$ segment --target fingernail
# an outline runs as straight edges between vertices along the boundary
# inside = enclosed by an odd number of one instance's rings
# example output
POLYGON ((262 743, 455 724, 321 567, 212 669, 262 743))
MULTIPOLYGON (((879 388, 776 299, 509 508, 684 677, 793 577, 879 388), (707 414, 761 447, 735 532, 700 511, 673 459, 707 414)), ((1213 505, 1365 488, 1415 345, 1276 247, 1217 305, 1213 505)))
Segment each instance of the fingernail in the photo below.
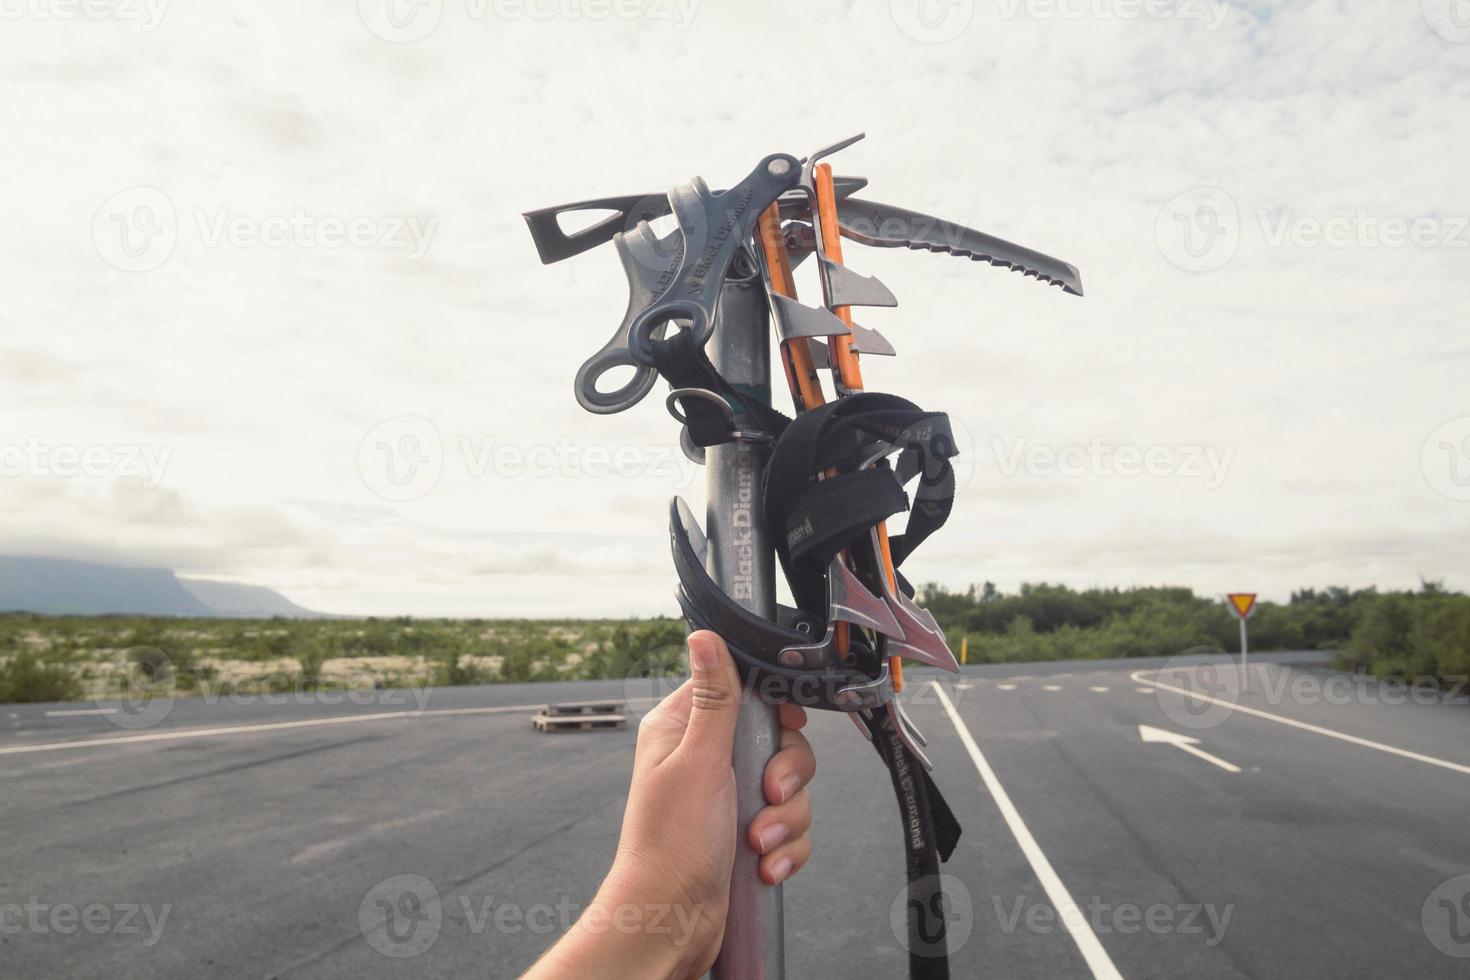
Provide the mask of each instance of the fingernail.
POLYGON ((781 803, 789 800, 800 787, 800 779, 798 775, 794 774, 790 774, 782 779, 779 784, 781 792, 781 803))
POLYGON ((782 857, 774 862, 771 867, 771 873, 774 881, 778 883, 784 880, 790 872, 792 867, 792 862, 790 858, 782 857))
POLYGON ((786 826, 778 823, 768 826, 759 833, 758 839, 762 853, 767 853, 789 837, 790 831, 786 826))
POLYGON ((717 666, 718 658, 714 643, 707 637, 690 638, 689 647, 691 665, 702 670, 710 670, 717 666))

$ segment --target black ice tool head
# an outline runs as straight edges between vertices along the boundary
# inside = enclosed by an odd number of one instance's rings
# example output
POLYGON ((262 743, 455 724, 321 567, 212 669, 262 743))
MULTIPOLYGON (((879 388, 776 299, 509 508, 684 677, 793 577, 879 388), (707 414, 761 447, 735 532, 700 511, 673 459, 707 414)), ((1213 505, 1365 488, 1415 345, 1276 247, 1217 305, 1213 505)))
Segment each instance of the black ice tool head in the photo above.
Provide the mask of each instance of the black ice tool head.
MULTIPOLYGON (((745 248, 761 215, 774 200, 785 224, 784 245, 794 264, 815 252, 826 300, 825 309, 802 306, 782 296, 773 296, 775 320, 783 338, 832 335, 830 309, 843 306, 894 306, 896 301, 884 285, 827 258, 817 233, 811 173, 817 161, 862 139, 861 133, 802 158, 776 153, 764 159, 742 182, 728 189, 712 191, 699 177, 669 192, 596 198, 527 212, 523 215, 543 264, 555 263, 614 241, 629 284, 629 300, 623 319, 607 344, 580 367, 575 384, 576 398, 586 410, 603 415, 623 411, 640 401, 655 385, 651 346, 672 330, 689 330, 698 345, 709 338, 721 287, 737 254, 745 248), (598 382, 612 370, 633 368, 632 376, 615 390, 601 390, 598 382), (581 230, 568 233, 561 222, 600 212, 608 213, 581 230), (660 238, 648 223, 672 213, 679 226, 660 238)), ((1084 291, 1075 265, 948 220, 853 196, 868 183, 862 176, 834 177, 840 236, 869 246, 945 253, 1010 269, 1079 296, 1084 291)), ((872 330, 853 325, 854 347, 864 353, 892 353, 892 347, 872 330)))
MULTIPOLYGON (((525 212, 523 216, 543 264, 552 264, 574 256, 611 241, 618 233, 631 231, 640 222, 651 222, 673 212, 666 191, 647 194, 598 198, 525 212), (563 216, 575 221, 581 212, 605 212, 614 212, 575 232, 564 232, 561 222, 563 216)), ((805 198, 799 194, 784 194, 780 200, 782 218, 794 219, 810 215, 805 198)), ((855 176, 836 176, 838 199, 847 197, 865 187, 868 180, 855 176)), ((713 194, 725 194, 724 189, 713 194)))

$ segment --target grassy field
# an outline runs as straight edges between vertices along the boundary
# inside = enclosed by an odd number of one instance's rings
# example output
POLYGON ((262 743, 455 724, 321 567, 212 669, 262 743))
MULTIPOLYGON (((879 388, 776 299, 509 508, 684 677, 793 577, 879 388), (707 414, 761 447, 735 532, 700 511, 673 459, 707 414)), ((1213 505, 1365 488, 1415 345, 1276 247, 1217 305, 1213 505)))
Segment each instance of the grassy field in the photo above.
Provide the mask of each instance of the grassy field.
MULTIPOLYGON (((155 692, 218 695, 648 676, 678 673, 683 665, 683 623, 676 620, 426 620, 405 618, 350 620, 241 620, 126 617, 55 617, 5 613, 0 616, 0 703, 104 698, 143 681, 155 692)), ((929 586, 919 598, 942 623, 956 652, 967 641, 969 663, 1163 656, 1204 648, 1237 651, 1237 622, 1220 602, 1179 587, 1076 590, 1039 583, 1006 595, 988 585, 959 593, 929 586)), ((1458 679, 1470 674, 1470 598, 1427 582, 1419 592, 1380 593, 1375 590, 1303 589, 1285 603, 1261 603, 1250 624, 1252 650, 1338 650, 1341 666, 1389 677, 1458 679)))
POLYGON ((423 620, 406 618, 353 620, 241 620, 132 617, 64 617, 0 614, 0 702, 71 700, 104 697, 140 680, 178 694, 236 694, 554 680, 657 675, 677 671, 683 659, 683 625, 676 620, 423 620))

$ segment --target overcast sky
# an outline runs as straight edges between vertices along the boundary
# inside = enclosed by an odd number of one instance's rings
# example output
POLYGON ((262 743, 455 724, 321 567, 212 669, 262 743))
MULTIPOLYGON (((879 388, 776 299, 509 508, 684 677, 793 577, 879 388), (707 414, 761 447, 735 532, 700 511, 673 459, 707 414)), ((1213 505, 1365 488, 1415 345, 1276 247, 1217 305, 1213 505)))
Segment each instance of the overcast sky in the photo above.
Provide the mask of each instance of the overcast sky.
POLYGON ((702 508, 702 474, 671 449, 678 431, 656 396, 621 416, 588 416, 572 400, 571 377, 622 317, 627 293, 611 247, 543 268, 519 212, 584 197, 660 190, 698 174, 720 187, 775 150, 800 154, 863 129, 869 137, 834 160, 837 171, 869 177, 867 196, 948 217, 1064 258, 1083 270, 1085 300, 998 269, 938 255, 847 247, 848 264, 885 280, 902 305, 865 316, 900 352, 866 364, 867 384, 952 413, 967 451, 954 518, 906 568, 916 581, 1190 586, 1206 594, 1249 589, 1280 599, 1299 586, 1414 587, 1422 576, 1470 586, 1470 343, 1466 290, 1470 259, 1470 1, 1262 0, 882 0, 789 4, 703 0, 351 0, 319 1, 0 0, 0 174, 0 551, 168 566, 183 574, 266 584, 313 608, 344 613, 544 616, 673 612, 664 502, 677 491, 702 508))

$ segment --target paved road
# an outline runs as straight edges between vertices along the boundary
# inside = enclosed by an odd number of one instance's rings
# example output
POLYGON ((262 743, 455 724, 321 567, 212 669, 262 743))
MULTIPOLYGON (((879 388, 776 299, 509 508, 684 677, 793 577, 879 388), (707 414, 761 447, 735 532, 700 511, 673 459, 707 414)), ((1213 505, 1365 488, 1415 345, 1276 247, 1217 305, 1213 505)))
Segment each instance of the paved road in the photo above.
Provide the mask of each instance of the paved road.
MULTIPOLYGON (((531 730, 526 704, 612 695, 653 698, 656 688, 599 683, 534 685, 385 692, 344 704, 180 701, 156 724, 131 730, 128 714, 57 714, 89 706, 0 706, 0 977, 502 977, 524 968, 592 894, 614 846, 631 762, 632 731, 543 736, 531 730), (386 896, 415 928, 390 936, 375 901, 386 896)), ((1470 692, 1419 694, 1330 673, 1313 654, 1263 657, 1241 692, 1238 673, 1203 665, 1149 661, 970 667, 937 690, 922 671, 911 671, 909 711, 929 736, 937 775, 966 830, 947 872, 955 877, 954 974, 1011 978, 1466 977, 1470 931, 1470 692)), ((819 755, 817 856, 786 889, 788 966, 790 976, 901 977, 907 960, 888 922, 903 879, 897 820, 885 774, 846 718, 821 715, 808 727, 819 755)))

